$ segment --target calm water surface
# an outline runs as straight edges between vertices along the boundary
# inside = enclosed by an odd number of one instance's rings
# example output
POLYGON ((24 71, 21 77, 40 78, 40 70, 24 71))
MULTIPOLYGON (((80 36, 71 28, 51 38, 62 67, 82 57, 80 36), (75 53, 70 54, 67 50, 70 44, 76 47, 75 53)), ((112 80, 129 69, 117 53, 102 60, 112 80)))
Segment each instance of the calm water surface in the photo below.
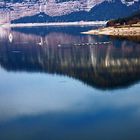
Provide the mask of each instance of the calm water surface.
POLYGON ((61 27, 50 28, 19 28, 8 30, 0 29, 0 140, 140 140, 140 56, 140 43, 124 40, 118 40, 103 36, 93 36, 80 34, 81 31, 86 31, 94 27, 61 27))

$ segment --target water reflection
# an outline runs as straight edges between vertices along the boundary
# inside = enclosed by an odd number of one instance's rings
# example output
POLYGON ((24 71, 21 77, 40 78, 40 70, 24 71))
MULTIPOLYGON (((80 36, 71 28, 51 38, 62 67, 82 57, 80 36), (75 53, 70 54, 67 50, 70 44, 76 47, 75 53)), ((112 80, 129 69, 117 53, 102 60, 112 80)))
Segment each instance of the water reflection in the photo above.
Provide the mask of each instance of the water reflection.
POLYGON ((138 43, 127 41, 112 40, 106 37, 97 37, 77 34, 80 29, 72 34, 69 28, 65 30, 56 29, 46 32, 41 30, 37 32, 28 28, 14 31, 10 30, 0 30, 0 115, 0 140, 38 140, 42 139, 53 140, 101 140, 105 139, 110 140, 139 140, 140 136, 139 132, 140 128, 140 93, 139 95, 140 83, 132 84, 140 80, 139 66, 140 66, 140 47, 138 43), (94 43, 94 45, 73 45, 76 44, 94 43), (9 39, 9 35, 12 36, 12 41, 9 39), (26 31, 30 31, 28 35, 26 31), (104 44, 103 42, 109 42, 104 44))
POLYGON ((42 72, 69 76, 79 80, 87 84, 100 89, 109 89, 121 87, 126 87, 140 80, 140 44, 128 41, 111 40, 106 37, 97 37, 80 35, 74 34, 75 35, 62 32, 50 32, 43 36, 38 35, 34 34, 27 34, 19 32, 12 31, 3 31, 3 36, 1 37, 0 58, 0 63, 3 68, 9 71, 17 71, 38 72, 42 72), (7 40, 7 36, 9 36, 9 41, 7 40), (85 45, 88 43, 89 45, 85 45), (92 45, 90 44, 95 43, 92 45))

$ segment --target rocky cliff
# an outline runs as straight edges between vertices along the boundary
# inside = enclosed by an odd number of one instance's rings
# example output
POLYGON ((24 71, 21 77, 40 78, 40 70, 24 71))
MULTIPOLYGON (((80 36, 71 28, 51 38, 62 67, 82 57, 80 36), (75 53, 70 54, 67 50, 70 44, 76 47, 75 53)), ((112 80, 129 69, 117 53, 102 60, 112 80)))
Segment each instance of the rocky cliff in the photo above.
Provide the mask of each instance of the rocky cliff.
POLYGON ((138 0, 47 0, 49 1, 43 0, 6 0, 8 1, 4 1, 0 2, 0 21, 1 23, 13 21, 16 22, 46 22, 53 21, 57 22, 62 21, 60 22, 69 21, 74 21, 87 20, 85 21, 94 20, 106 20, 123 16, 126 16, 139 9, 140 1, 138 0))

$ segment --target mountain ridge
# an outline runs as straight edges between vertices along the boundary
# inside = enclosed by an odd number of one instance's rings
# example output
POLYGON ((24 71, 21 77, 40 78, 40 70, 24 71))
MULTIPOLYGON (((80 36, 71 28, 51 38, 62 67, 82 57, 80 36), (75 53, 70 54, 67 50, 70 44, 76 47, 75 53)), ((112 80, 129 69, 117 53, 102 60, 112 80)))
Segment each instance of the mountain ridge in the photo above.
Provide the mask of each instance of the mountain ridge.
POLYGON ((74 12, 66 15, 60 16, 50 17, 52 16, 47 15, 44 13, 43 12, 35 15, 33 16, 29 16, 21 18, 17 20, 12 21, 12 23, 18 23, 23 22, 21 23, 36 22, 61 22, 66 21, 64 22, 81 21, 85 21, 102 20, 107 20, 114 19, 131 15, 134 12, 139 8, 140 2, 136 4, 131 6, 127 6, 121 3, 121 1, 118 1, 113 3, 109 3, 106 1, 98 5, 93 8, 88 12, 86 11, 74 12), (118 8, 120 8, 119 12, 118 9, 118 8))
POLYGON ((0 21, 3 22, 11 22, 11 21, 15 23, 23 22, 24 20, 24 23, 33 22, 52 22, 50 21, 57 22, 78 21, 85 20, 83 21, 100 20, 108 20, 121 17, 130 15, 133 12, 139 9, 140 7, 140 1, 138 0, 59 0, 51 0, 47 1, 43 0, 38 0, 40 1, 34 0, 29 1, 27 0, 23 0, 17 1, 19 0, 13 0, 13 2, 10 1, 12 0, 7 0, 7 2, 3 3, 3 6, 1 2, 0 5, 0 17, 1 17, 0 21), (44 19, 40 18, 43 17, 44 19))

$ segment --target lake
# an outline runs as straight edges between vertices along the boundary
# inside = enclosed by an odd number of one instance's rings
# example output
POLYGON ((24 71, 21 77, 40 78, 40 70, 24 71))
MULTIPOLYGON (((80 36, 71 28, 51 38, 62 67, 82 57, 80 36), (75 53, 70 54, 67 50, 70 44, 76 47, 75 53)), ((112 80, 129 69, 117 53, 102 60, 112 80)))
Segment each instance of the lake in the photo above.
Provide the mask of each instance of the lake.
POLYGON ((140 43, 121 39, 117 39, 105 36, 100 36, 84 35, 79 32, 82 32, 95 28, 97 27, 38 27, 30 28, 0 29, 0 140, 139 140, 140 138, 140 54, 140 43))

